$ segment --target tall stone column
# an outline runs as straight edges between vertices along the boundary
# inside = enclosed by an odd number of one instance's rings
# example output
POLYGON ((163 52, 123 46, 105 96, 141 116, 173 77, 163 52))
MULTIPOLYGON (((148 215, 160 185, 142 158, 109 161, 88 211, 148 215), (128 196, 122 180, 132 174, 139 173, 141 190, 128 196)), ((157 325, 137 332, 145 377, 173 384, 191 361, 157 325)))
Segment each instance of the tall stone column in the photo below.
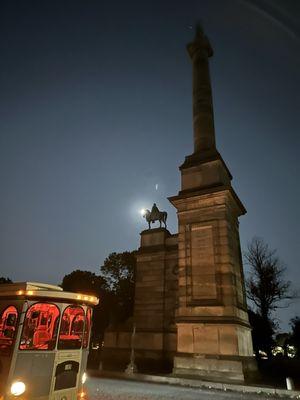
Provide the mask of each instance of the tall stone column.
POLYGON ((178 236, 178 304, 175 315, 175 320, 177 327, 177 352, 174 362, 174 374, 203 376, 209 379, 243 381, 246 375, 254 371, 256 367, 253 356, 251 333, 248 319, 239 236, 239 224, 238 219, 246 210, 231 186, 232 177, 222 158, 216 149, 213 119, 213 107, 208 62, 208 57, 212 55, 212 50, 202 30, 198 28, 194 42, 187 46, 193 62, 194 133, 194 153, 187 157, 181 168, 181 189, 177 196, 168 198, 177 210, 179 231, 178 236))
POLYGON ((210 150, 215 150, 215 137, 212 94, 208 58, 213 55, 213 51, 207 38, 203 33, 202 29, 198 25, 195 40, 187 46, 187 49, 192 61, 193 67, 193 119, 194 141, 194 153, 204 152, 210 150))

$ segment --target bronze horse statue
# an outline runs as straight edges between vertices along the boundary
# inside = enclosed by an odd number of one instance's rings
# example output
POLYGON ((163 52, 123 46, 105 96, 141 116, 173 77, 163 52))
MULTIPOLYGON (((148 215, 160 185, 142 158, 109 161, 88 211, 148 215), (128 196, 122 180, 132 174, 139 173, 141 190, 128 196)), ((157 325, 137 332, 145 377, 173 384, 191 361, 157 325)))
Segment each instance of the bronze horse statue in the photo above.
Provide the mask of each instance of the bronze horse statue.
POLYGON ((159 211, 155 203, 152 208, 151 213, 147 208, 145 211, 143 215, 143 216, 146 220, 148 222, 149 228, 150 230, 151 228, 151 223, 153 224, 155 221, 159 221, 161 228, 162 222, 165 226, 166 229, 167 227, 167 223, 166 225, 167 217, 167 212, 163 211, 159 211))

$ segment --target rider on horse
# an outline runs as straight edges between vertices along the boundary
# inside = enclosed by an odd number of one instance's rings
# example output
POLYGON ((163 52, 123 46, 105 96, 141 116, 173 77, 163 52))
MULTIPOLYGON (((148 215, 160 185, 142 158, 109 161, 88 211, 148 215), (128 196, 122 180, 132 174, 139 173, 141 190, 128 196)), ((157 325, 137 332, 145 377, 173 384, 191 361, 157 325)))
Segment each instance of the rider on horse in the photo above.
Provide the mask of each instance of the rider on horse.
POLYGON ((157 203, 154 203, 151 210, 151 218, 153 222, 158 219, 159 219, 160 212, 156 204, 157 203))
POLYGON ((162 222, 165 226, 166 229, 167 227, 167 223, 166 225, 167 217, 167 212, 163 211, 159 211, 159 210, 155 203, 154 203, 152 207, 151 212, 148 209, 144 210, 143 215, 143 216, 146 220, 148 223, 149 229, 151 229, 151 223, 153 224, 155 221, 159 221, 161 228, 161 224, 162 222))

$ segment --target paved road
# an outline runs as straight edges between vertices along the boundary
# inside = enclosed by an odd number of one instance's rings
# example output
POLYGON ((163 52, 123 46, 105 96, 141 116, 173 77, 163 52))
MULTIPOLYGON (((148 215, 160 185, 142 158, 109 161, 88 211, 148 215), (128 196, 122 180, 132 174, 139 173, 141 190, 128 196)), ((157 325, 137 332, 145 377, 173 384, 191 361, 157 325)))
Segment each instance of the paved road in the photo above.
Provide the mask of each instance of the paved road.
POLYGON ((187 388, 162 384, 129 381, 103 378, 88 378, 87 384, 89 392, 89 400, 172 400, 245 400, 264 399, 265 397, 261 395, 236 393, 210 390, 203 389, 187 388))

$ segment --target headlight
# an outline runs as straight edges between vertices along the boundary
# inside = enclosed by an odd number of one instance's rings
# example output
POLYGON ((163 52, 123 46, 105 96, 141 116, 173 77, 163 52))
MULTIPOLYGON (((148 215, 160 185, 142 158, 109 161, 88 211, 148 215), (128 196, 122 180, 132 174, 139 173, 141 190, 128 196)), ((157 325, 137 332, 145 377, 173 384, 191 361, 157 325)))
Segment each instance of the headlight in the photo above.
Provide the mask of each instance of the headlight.
POLYGON ((23 394, 25 392, 26 388, 25 384, 24 383, 20 381, 15 381, 17 382, 13 382, 11 386, 11 394, 15 396, 19 396, 23 394))
POLYGON ((86 381, 87 377, 87 375, 85 371, 82 376, 82 379, 81 380, 83 385, 86 381))

